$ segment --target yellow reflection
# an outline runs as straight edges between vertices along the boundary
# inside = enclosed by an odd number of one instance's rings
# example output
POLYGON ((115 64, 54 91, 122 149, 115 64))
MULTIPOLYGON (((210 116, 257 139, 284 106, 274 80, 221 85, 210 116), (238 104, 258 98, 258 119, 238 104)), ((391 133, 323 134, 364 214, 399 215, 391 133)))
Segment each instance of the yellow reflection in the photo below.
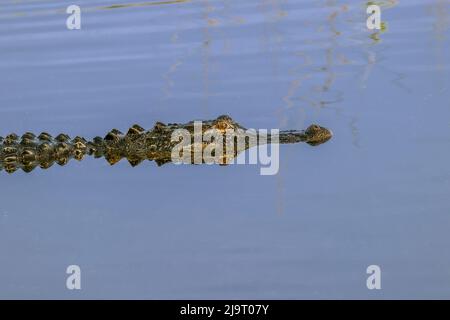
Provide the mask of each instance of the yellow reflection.
POLYGON ((163 1, 145 2, 137 3, 117 4, 107 6, 97 7, 95 8, 102 9, 112 9, 125 8, 134 7, 155 6, 168 4, 172 4, 189 2, 192 0, 169 0, 167 1, 163 1))

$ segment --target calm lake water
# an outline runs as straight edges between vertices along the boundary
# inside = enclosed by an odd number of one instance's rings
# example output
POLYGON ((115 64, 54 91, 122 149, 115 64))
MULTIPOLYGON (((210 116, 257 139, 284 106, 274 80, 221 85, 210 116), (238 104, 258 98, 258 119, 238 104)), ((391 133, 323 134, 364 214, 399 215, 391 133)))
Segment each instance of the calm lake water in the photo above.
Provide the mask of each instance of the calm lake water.
POLYGON ((72 160, 67 166, 10 174, 0 171, 0 298, 257 298, 450 298, 450 2, 446 0, 381 0, 383 31, 376 32, 366 29, 366 1, 220 0, 137 2, 122 0, 81 0, 75 1, 3 0, 0 5, 0 134, 46 131, 91 137, 105 134, 114 127, 124 131, 135 122, 150 129, 155 121, 182 122, 228 114, 248 128, 302 129, 314 122, 332 129, 334 136, 328 143, 315 147, 302 144, 280 146, 280 172, 273 176, 261 176, 257 165, 213 166, 166 165, 159 168, 151 161, 132 168, 125 160, 112 167, 103 159, 72 160), (73 3, 82 8, 82 30, 67 30, 65 9, 73 3), (67 265, 80 265, 82 272, 82 290, 66 290, 67 265), (381 266, 382 290, 367 290, 367 267, 372 264, 381 266))

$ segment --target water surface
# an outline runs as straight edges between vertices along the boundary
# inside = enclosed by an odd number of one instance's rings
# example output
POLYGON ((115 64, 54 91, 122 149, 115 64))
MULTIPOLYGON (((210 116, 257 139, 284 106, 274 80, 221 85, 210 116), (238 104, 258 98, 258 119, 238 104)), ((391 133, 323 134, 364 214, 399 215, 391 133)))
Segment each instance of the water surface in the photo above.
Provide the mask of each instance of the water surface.
POLYGON ((322 146, 290 145, 280 147, 280 172, 274 176, 260 176, 258 166, 161 166, 148 161, 132 169, 125 160, 112 167, 104 160, 88 159, 33 172, 0 173, 0 298, 275 298, 450 298, 450 152, 450 5, 448 0, 418 1, 382 1, 382 18, 387 28, 381 33, 366 29, 365 1, 259 0, 235 1, 174 1, 80 0, 76 2, 82 9, 82 30, 68 31, 65 10, 73 1, 27 0, 3 0, 0 6, 0 134, 47 131, 92 137, 116 128, 124 131, 135 122, 149 129, 155 121, 182 122, 228 114, 248 128, 302 129, 314 122, 332 129, 335 138, 322 146), (76 264, 82 268, 82 291, 68 291, 65 286, 67 265, 76 264), (366 268, 373 263, 382 268, 382 291, 366 289, 366 268))

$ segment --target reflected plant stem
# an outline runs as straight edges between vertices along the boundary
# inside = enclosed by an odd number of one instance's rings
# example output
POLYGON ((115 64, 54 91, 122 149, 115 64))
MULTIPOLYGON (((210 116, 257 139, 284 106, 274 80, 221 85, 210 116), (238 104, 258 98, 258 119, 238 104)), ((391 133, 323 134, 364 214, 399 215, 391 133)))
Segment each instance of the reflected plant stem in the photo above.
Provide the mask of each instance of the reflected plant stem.
POLYGON ((446 82, 447 79, 445 75, 445 63, 446 61, 444 57, 448 57, 450 53, 444 53, 444 47, 443 45, 448 37, 450 29, 450 8, 448 0, 436 0, 431 9, 435 16, 436 20, 433 27, 435 42, 436 69, 438 73, 439 78, 437 82, 438 87, 441 92, 445 90, 446 82))
MULTIPOLYGON (((162 75, 165 84, 163 88, 163 96, 160 100, 166 100, 170 98, 171 96, 171 91, 174 85, 174 82, 173 77, 177 70, 179 66, 183 64, 183 58, 178 58, 175 62, 171 64, 167 72, 162 75)), ((179 27, 178 18, 177 21, 175 31, 171 37, 171 41, 173 44, 178 43, 179 37, 179 27)), ((178 9, 177 12, 178 14, 178 9)))
POLYGON ((205 21, 205 26, 203 29, 203 38, 204 36, 202 47, 202 64, 203 72, 202 70, 203 96, 203 100, 204 114, 208 114, 209 107, 210 83, 209 73, 210 69, 210 46, 212 41, 209 28, 210 26, 209 13, 213 11, 214 7, 210 5, 208 0, 203 0, 204 9, 203 14, 203 18, 205 21))
MULTIPOLYGON (((276 0, 261 0, 259 7, 264 17, 264 29, 263 46, 264 50, 270 54, 271 62, 273 69, 273 76, 275 80, 278 75, 278 51, 276 51, 281 45, 284 38, 279 32, 276 27, 277 23, 287 14, 284 11, 280 9, 280 2, 276 0)), ((284 210, 283 201, 284 187, 282 173, 279 173, 276 178, 277 182, 277 210, 278 214, 282 214, 284 210)), ((283 122, 279 119, 279 123, 283 122)))

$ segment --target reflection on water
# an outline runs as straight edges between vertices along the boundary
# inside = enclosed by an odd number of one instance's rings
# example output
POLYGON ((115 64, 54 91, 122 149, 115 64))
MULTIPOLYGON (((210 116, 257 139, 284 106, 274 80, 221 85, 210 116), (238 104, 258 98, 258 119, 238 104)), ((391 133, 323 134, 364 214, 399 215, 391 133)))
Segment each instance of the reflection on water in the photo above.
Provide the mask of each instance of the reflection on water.
MULTIPOLYGON (((222 115, 216 119, 197 122, 193 121, 182 124, 165 124, 158 121, 152 129, 147 131, 138 125, 133 125, 125 135, 117 129, 113 129, 103 138, 98 136, 91 140, 78 136, 72 139, 67 134, 60 134, 54 138, 49 134, 44 132, 37 136, 29 132, 24 134, 20 137, 14 133, 8 135, 4 138, 0 136, 0 171, 4 170, 10 174, 21 168, 26 174, 31 172, 38 166, 43 169, 48 169, 55 163, 64 166, 72 159, 80 161, 86 156, 93 156, 97 158, 104 158, 113 166, 125 158, 133 168, 145 160, 154 161, 159 166, 173 162, 188 164, 218 164, 223 165, 236 164, 236 158, 245 151, 251 149, 253 153, 259 147, 270 145, 287 144, 304 142, 312 146, 317 146, 326 142, 333 136, 329 129, 316 125, 311 125, 305 131, 292 130, 276 132, 276 134, 260 132, 253 129, 247 130, 228 116, 222 115)), ((270 163, 263 163, 272 165, 279 162, 279 156, 271 151, 270 163)), ((270 174, 276 174, 276 169, 270 174)))
POLYGON ((210 34, 210 28, 214 26, 217 22, 214 20, 209 18, 209 14, 214 11, 214 7, 210 5, 208 0, 203 0, 203 18, 205 22, 203 29, 203 43, 201 52, 202 58, 202 76, 203 96, 204 112, 207 113, 208 109, 208 101, 210 93, 209 90, 210 79, 209 76, 210 63, 209 59, 210 55, 210 48, 212 40, 210 34))
POLYGON ((169 4, 175 4, 187 2, 191 1, 189 0, 170 0, 168 1, 156 1, 148 2, 134 3, 120 4, 116 4, 102 7, 98 7, 96 8, 103 9, 112 9, 125 8, 136 7, 155 6, 169 4))
POLYGON ((1 176, 0 235, 1 297, 219 298, 359 298, 448 297, 450 261, 448 227, 450 172, 448 168, 449 118, 449 5, 447 0, 418 1, 258 0, 137 1, 81 0, 83 30, 69 31, 65 28, 66 8, 72 1, 32 0, 28 1, 3 1, 0 5, 0 74, 0 113, 0 136, 12 132, 59 132, 90 137, 109 130, 111 125, 123 128, 135 122, 152 123, 156 120, 182 122, 187 119, 212 119, 225 112, 253 128, 303 129, 310 123, 317 123, 333 129, 334 139, 318 148, 281 145, 280 173, 274 177, 261 177, 253 166, 163 166, 159 171, 143 165, 132 169, 122 161, 111 170, 106 162, 86 160, 63 168, 1 176), (81 265, 87 284, 78 297, 62 288, 60 275, 70 263, 81 265), (369 292, 364 288, 367 265, 376 263, 384 271, 382 292, 369 292), (366 7, 373 2, 382 7, 383 31, 366 30, 366 7), (421 291, 410 290, 411 278, 421 291))
POLYGON ((433 24, 433 28, 435 33, 435 40, 434 44, 436 53, 435 52, 436 69, 440 76, 440 78, 437 84, 442 92, 446 89, 445 85, 446 77, 448 81, 448 76, 445 72, 446 62, 447 64, 446 55, 445 44, 449 36, 448 31, 450 28, 450 10, 449 6, 448 1, 442 0, 435 3, 431 4, 433 14, 436 20, 433 24))
MULTIPOLYGON (((83 13, 87 13, 99 10, 119 9, 124 8, 135 8, 176 4, 185 3, 193 0, 169 0, 167 1, 152 1, 131 3, 121 4, 116 4, 104 6, 83 6, 83 13)), ((54 1, 47 1, 50 2, 57 3, 58 8, 54 10, 44 10, 22 11, 15 11, 8 13, 5 15, 0 15, 0 17, 4 18, 13 17, 23 17, 39 15, 50 15, 55 13, 60 14, 66 14, 66 8, 62 8, 61 4, 54 1)), ((24 3, 31 3, 35 1, 27 1, 24 3)), ((69 2, 66 7, 71 4, 69 2)), ((46 0, 41 2, 47 2, 46 0)))

